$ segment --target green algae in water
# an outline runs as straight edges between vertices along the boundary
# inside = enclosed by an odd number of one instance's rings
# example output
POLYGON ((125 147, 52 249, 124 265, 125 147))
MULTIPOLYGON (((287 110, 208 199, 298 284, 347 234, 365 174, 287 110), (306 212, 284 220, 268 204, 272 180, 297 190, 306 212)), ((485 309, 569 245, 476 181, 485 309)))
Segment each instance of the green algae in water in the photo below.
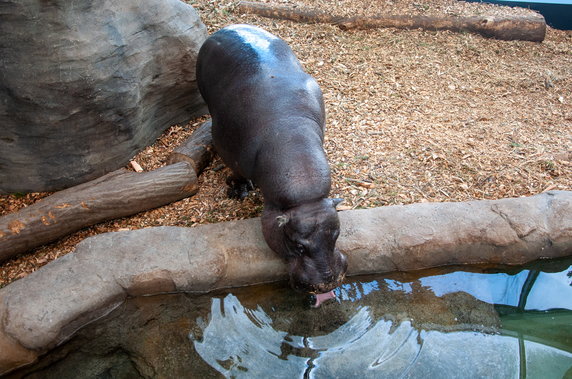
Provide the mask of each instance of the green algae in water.
POLYGON ((572 259, 543 266, 500 272, 430 271, 418 273, 350 278, 337 292, 337 300, 328 302, 317 309, 310 308, 306 297, 293 292, 284 284, 248 287, 199 296, 180 294, 136 298, 128 301, 105 318, 85 328, 66 344, 55 349, 35 365, 10 375, 14 377, 47 378, 216 378, 220 377, 325 378, 430 378, 435 377, 458 378, 572 378, 572 259))

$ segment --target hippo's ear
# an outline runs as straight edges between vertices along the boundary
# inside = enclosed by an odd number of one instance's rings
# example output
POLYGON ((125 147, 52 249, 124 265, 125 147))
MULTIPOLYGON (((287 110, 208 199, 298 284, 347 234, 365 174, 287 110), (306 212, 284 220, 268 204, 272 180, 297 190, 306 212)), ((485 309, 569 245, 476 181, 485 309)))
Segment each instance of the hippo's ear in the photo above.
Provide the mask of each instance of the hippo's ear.
POLYGON ((345 201, 343 199, 339 198, 333 198, 331 199, 330 199, 332 203, 332 205, 335 209, 341 202, 345 201))
POLYGON ((281 216, 277 216, 276 219, 279 227, 282 227, 289 222, 289 217, 286 215, 279 215, 281 216))

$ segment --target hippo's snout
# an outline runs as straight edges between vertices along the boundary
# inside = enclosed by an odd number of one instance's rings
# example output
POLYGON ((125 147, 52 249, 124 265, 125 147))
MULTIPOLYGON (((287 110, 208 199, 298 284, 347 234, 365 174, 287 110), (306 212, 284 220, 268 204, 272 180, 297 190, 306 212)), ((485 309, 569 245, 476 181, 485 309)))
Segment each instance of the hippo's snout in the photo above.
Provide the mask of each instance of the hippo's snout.
POLYGON ((316 294, 320 294, 329 292, 340 286, 344 279, 346 274, 348 265, 346 256, 335 248, 333 255, 333 259, 329 259, 330 264, 322 262, 318 259, 312 259, 308 257, 301 257, 290 264, 290 284, 295 290, 306 293, 316 294))

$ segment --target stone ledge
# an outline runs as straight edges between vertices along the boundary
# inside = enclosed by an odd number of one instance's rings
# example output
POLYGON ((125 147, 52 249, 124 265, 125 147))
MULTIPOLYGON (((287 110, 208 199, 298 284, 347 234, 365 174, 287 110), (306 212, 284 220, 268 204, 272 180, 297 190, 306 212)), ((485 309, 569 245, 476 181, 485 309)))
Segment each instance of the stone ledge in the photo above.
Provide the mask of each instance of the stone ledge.
MULTIPOLYGON (((203 292, 221 288, 282 280, 287 277, 285 267, 266 245, 262 237, 259 218, 190 228, 162 227, 104 234, 89 238, 78 245, 75 251, 49 264, 25 278, 0 289, 0 374, 33 362, 37 356, 66 341, 81 327, 104 315, 123 302, 126 297, 171 292, 203 292)), ((427 203, 340 212, 342 230, 337 246, 348 255, 350 275, 424 269, 432 267, 466 264, 517 265, 539 259, 557 258, 572 255, 572 191, 554 191, 526 198, 456 203, 427 203)))

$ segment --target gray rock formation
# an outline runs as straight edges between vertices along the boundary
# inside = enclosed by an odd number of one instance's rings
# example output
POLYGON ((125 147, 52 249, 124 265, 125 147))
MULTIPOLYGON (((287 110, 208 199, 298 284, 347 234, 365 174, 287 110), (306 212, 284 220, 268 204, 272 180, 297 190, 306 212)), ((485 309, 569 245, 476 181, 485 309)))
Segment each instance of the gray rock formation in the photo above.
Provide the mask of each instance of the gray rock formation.
MULTIPOLYGON (((231 294, 211 300, 208 296, 195 296, 183 294, 137 297, 128 300, 109 315, 84 328, 70 341, 56 348, 32 367, 14 373, 14 377, 37 378, 73 378, 80 371, 85 378, 104 377, 107 372, 118 378, 217 378, 215 367, 227 377, 267 377, 269 372, 277 373, 273 377, 290 378, 303 377, 305 366, 298 357, 313 357, 329 361, 322 370, 318 368, 312 372, 329 372, 315 377, 357 377, 350 372, 364 362, 364 347, 367 355, 379 354, 379 350, 371 347, 381 345, 380 341, 396 340, 388 348, 395 348, 394 344, 412 343, 414 355, 419 354, 419 334, 408 329, 404 336, 398 337, 386 332, 390 325, 395 329, 414 318, 416 324, 427 330, 457 331, 462 330, 498 332, 498 316, 491 305, 482 302, 465 293, 459 292, 442 299, 417 282, 416 290, 408 293, 384 287, 361 297, 359 302, 347 301, 327 304, 316 310, 304 305, 303 296, 297 296, 285 286, 260 287, 253 293, 251 289, 233 289, 231 294), (245 371, 221 369, 228 366, 240 350, 240 365, 245 371), (288 350, 288 359, 278 358, 269 354, 279 354, 288 350), (282 339, 287 335, 295 349, 287 350, 290 345, 282 339), (303 336, 309 336, 307 346, 303 346, 303 336), (348 375, 336 375, 335 367, 338 372, 346 372, 348 375), (332 345, 338 348, 327 351, 332 345)), ((396 361, 407 364, 411 360, 406 351, 396 361)), ((388 368, 386 364, 372 373, 378 377, 388 368)), ((351 290, 359 291, 359 285, 351 282, 351 290)), ((478 344, 474 349, 484 354, 482 345, 478 344)), ((384 377, 399 377, 393 372, 384 377)))
POLYGON ((57 0, 51 1, 30 0, 18 1, 2 1, 0 13, 0 181, 0 193, 57 190, 90 180, 122 166, 137 152, 152 142, 169 126, 206 112, 195 82, 195 61, 198 50, 208 33, 192 7, 178 0, 153 0, 142 2, 134 0, 116 1, 57 0))
MULTIPOLYGON (((74 252, 56 260, 29 276, 0 289, 0 374, 33 361, 40 354, 67 340, 80 328, 122 304, 127 297, 172 292, 199 292, 286 279, 286 267, 264 242, 259 218, 190 228, 162 227, 98 235, 81 242, 74 252)), ((543 258, 557 258, 572 255, 572 191, 552 191, 532 197, 460 203, 427 203, 340 212, 341 230, 338 246, 348 257, 349 265, 348 275, 414 270, 450 265, 485 264, 492 266, 517 265, 543 258)))
POLYGON ((6 378, 48 379, 75 378, 80 371, 83 378, 259 378, 273 377, 278 378, 412 378, 439 377, 447 371, 447 378, 519 377, 519 371, 526 367, 526 375, 547 378, 565 378, 572 358, 568 342, 572 333, 571 317, 572 295, 571 279, 561 276, 571 268, 572 259, 535 263, 532 271, 517 268, 501 273, 462 272, 443 269, 411 273, 371 275, 349 278, 337 292, 337 301, 328 302, 316 309, 310 308, 307 296, 296 293, 282 283, 232 289, 199 296, 184 293, 130 298, 108 315, 83 328, 69 341, 55 348, 32 365, 10 374, 6 378))

